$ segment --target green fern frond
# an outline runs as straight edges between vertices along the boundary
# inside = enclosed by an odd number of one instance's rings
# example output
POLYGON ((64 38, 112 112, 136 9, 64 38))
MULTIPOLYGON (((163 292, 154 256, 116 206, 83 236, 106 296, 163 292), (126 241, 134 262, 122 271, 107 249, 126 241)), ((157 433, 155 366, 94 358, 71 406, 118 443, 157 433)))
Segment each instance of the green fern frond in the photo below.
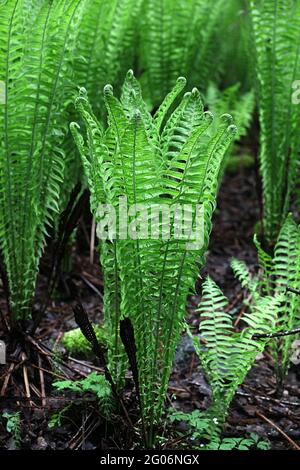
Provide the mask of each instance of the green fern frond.
MULTIPOLYGON (((282 330, 291 330, 300 326, 300 295, 288 291, 288 287, 300 292, 300 229, 289 214, 279 234, 275 248, 273 276, 274 282, 274 291, 284 294, 284 301, 282 304, 280 313, 278 317, 278 327, 282 330)), ((291 352, 291 347, 294 337, 288 336, 278 341, 274 349, 274 353, 278 356, 277 360, 281 365, 281 375, 283 380, 289 368, 291 352)))
POLYGON ((141 45, 140 49, 141 67, 145 72, 145 80, 148 86, 149 97, 153 107, 157 107, 170 91, 178 76, 182 74, 188 79, 189 83, 197 83, 200 89, 205 91, 208 81, 217 76, 218 68, 216 64, 215 55, 218 51, 219 39, 217 32, 222 26, 222 16, 227 4, 224 0, 211 1, 195 0, 144 0, 140 25, 141 45))
MULTIPOLYGON (((232 399, 238 387, 244 380, 248 372, 252 366, 258 353, 263 351, 268 339, 254 339, 254 335, 258 333, 271 333, 275 330, 277 317, 283 299, 281 295, 256 298, 255 303, 250 305, 250 310, 243 315, 243 320, 247 326, 240 332, 235 332, 231 315, 228 311, 228 302, 215 282, 208 277, 203 284, 202 298, 199 306, 200 320, 199 332, 204 345, 200 348, 196 348, 200 361, 212 390, 212 405, 207 414, 214 418, 209 431, 211 435, 219 434, 222 429, 232 399)), ((249 283, 249 273, 245 270, 245 266, 240 264, 235 260, 234 264, 238 273, 241 275, 243 282, 249 283)))
POLYGON ((9 282, 11 307, 14 320, 27 318, 30 312, 30 303, 33 298, 37 271, 48 226, 52 226, 59 210, 59 200, 65 164, 65 154, 63 150, 63 141, 68 129, 66 109, 70 98, 71 76, 70 65, 74 41, 73 29, 76 23, 75 18, 80 5, 79 0, 65 1, 57 0, 50 3, 45 1, 39 2, 32 11, 37 14, 29 17, 27 9, 28 2, 19 1, 7 2, 1 9, 0 49, 1 48, 0 78, 6 85, 6 97, 5 104, 0 106, 0 131, 2 144, 0 148, 0 241, 9 282))
POLYGON ((235 259, 234 258, 231 262, 231 267, 234 273, 234 276, 238 279, 244 289, 245 287, 249 292, 253 293, 256 291, 257 283, 250 273, 250 272, 245 262, 235 259))
POLYGON ((107 82, 112 83, 119 91, 121 86, 124 74, 133 63, 137 31, 137 18, 140 13, 142 0, 85 0, 78 30, 78 37, 76 41, 76 60, 74 66, 75 80, 78 85, 86 88, 96 115, 104 116, 102 89, 107 82))
MULTIPOLYGON (((104 88, 104 98, 108 115, 108 130, 102 133, 88 108, 88 102, 81 94, 77 108, 86 127, 86 143, 78 133, 77 125, 71 125, 88 174, 94 212, 103 199, 119 209, 119 197, 126 197, 128 206, 138 207, 142 203, 146 208, 166 208, 171 211, 168 223, 147 213, 146 219, 151 221, 151 232, 142 237, 119 236, 110 241, 115 250, 113 257, 102 251, 102 261, 105 273, 114 272, 118 281, 118 314, 110 301, 105 305, 106 321, 110 321, 115 329, 111 346, 111 371, 117 359, 116 346, 119 340, 119 322, 121 318, 129 317, 134 328, 142 405, 142 414, 148 430, 148 439, 152 441, 154 427, 161 415, 176 346, 181 332, 188 292, 194 285, 198 275, 197 260, 203 264, 211 227, 211 216, 214 208, 217 188, 217 178, 223 157, 232 140, 235 130, 230 117, 226 115, 214 139, 204 139, 205 132, 212 120, 211 114, 204 112, 201 97, 196 89, 184 96, 180 104, 170 115, 168 111, 181 91, 185 82, 180 78, 153 118, 150 114, 142 98, 140 87, 130 70, 124 83, 121 101, 114 97, 111 85, 104 88), (179 238, 175 235, 178 228, 174 210, 179 204, 204 204, 203 241, 193 249, 186 248, 191 235, 179 238), (169 236, 164 240, 162 231, 169 229, 169 236), (98 196, 95 188, 101 188, 98 196)), ((116 284, 109 277, 105 280, 111 283, 107 290, 116 284)), ((196 221, 192 213, 192 228, 195 228, 196 221)), ((129 215, 129 226, 135 220, 129 215)), ((108 241, 100 245, 106 249, 108 241)))
POLYGON ((264 212, 264 226, 266 239, 269 243, 274 244, 281 226, 284 221, 288 211, 299 170, 299 131, 300 117, 299 106, 295 106, 292 101, 293 84, 299 75, 300 69, 300 3, 292 0, 266 0, 262 2, 256 0, 250 2, 253 28, 254 43, 256 54, 256 64, 257 92, 259 104, 260 134, 260 165, 263 184, 264 212))
MULTIPOLYGON (((252 300, 250 304, 251 311, 255 309, 268 311, 268 304, 272 298, 279 299, 280 303, 276 309, 275 324, 278 331, 292 330, 299 327, 300 319, 300 298, 296 291, 300 291, 300 255, 299 251, 300 243, 300 229, 293 220, 290 213, 280 231, 275 247, 274 258, 266 253, 255 235, 254 240, 258 254, 260 270, 259 276, 255 282, 255 289, 252 293, 252 300)), ((278 384, 280 390, 289 367, 293 337, 288 335, 281 338, 274 339, 271 343, 271 352, 274 358, 276 364, 278 384)), ((247 285, 248 280, 246 267, 238 262, 231 265, 241 281, 242 285, 247 285)), ((242 317, 247 321, 247 315, 242 317)))

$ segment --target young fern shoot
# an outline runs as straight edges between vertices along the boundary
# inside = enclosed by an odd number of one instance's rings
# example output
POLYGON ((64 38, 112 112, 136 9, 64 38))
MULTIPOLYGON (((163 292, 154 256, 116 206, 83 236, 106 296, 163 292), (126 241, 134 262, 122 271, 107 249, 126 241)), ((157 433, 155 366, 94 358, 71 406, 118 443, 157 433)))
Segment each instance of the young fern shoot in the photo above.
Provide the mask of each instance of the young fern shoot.
MULTIPOLYGON (((228 301, 214 281, 208 277, 203 284, 203 295, 199 306, 200 322, 199 331, 204 344, 200 346, 198 337, 193 337, 195 348, 212 391, 212 404, 207 413, 211 420, 210 436, 212 439, 218 436, 223 428, 230 404, 238 387, 242 383, 253 364, 258 353, 264 350, 268 339, 254 339, 254 333, 272 333, 275 329, 277 315, 283 298, 280 294, 273 297, 267 296, 261 297, 256 303, 252 305, 249 311, 243 315, 243 320, 246 326, 241 332, 234 331, 232 314, 227 311, 228 301)), ((243 271, 242 278, 243 284, 249 281, 248 274, 243 271)))
POLYGON ((113 374, 122 372, 117 370, 122 352, 119 336, 120 319, 129 318, 134 330, 142 414, 147 445, 153 445, 155 430, 161 417, 175 350, 182 329, 188 291, 193 288, 198 275, 199 264, 203 265, 211 228, 211 219, 215 204, 219 172, 224 155, 234 136, 236 129, 231 123, 231 116, 225 115, 213 137, 209 139, 203 138, 214 117, 209 113, 204 112, 202 100, 197 89, 185 94, 176 107, 176 100, 185 86, 185 79, 179 78, 174 88, 167 96, 152 118, 143 100, 139 84, 129 70, 124 84, 120 101, 115 97, 111 86, 107 85, 104 90, 104 97, 108 115, 108 129, 104 131, 96 120, 90 107, 84 89, 77 100, 77 107, 86 129, 86 140, 78 131, 78 124, 73 123, 71 127, 83 160, 91 193, 91 205, 98 224, 98 236, 103 222, 99 204, 109 204, 119 213, 121 204, 127 203, 126 230, 123 221, 118 219, 117 236, 108 224, 108 238, 101 241, 101 260, 106 281, 105 294, 107 300, 104 305, 106 322, 111 329, 110 360, 110 369, 116 381, 120 379, 113 374), (185 203, 193 231, 179 232, 178 214, 185 203), (197 207, 203 208, 202 216, 192 210, 197 207), (145 233, 141 222, 150 222, 145 233), (200 241, 193 238, 195 232, 202 235, 200 241), (137 224, 140 232, 135 230, 137 224))
MULTIPOLYGON (((296 293, 300 291, 300 228, 293 220, 291 215, 288 215, 280 231, 275 246, 273 259, 262 248, 255 237, 255 243, 257 247, 260 267, 260 273, 257 278, 250 276, 246 264, 240 261, 233 260, 231 264, 235 274, 245 288, 249 290, 252 295, 252 303, 259 302, 262 297, 266 295, 275 296, 281 295, 282 303, 276 314, 276 326, 277 332, 290 331, 296 329, 300 326, 300 296, 296 293)), ((272 346, 271 351, 276 365, 278 386, 278 392, 282 391, 284 381, 290 365, 290 360, 292 353, 292 343, 295 337, 291 335, 276 338, 271 342, 272 346)))

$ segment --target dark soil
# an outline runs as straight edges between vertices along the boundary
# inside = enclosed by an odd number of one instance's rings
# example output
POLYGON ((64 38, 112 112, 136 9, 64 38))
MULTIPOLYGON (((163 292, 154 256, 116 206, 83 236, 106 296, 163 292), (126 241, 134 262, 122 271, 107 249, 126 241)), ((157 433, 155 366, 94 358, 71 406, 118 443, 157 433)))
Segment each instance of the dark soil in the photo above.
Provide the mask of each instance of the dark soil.
MULTIPOLYGON (((73 379, 81 378, 96 368, 103 370, 95 358, 79 358, 75 361, 68 357, 59 344, 62 333, 76 326, 73 313, 74 298, 69 288, 68 278, 60 281, 60 288, 55 300, 48 307, 44 318, 34 337, 43 346, 41 352, 35 342, 26 342, 21 354, 12 341, 8 349, 8 364, 0 367, 0 391, 1 395, 0 411, 21 411, 21 447, 27 449, 81 449, 133 448, 139 441, 138 434, 129 428, 125 417, 115 416, 109 425, 99 414, 92 395, 87 395, 85 404, 73 394, 57 394, 51 386, 53 378, 61 377, 73 379), (48 428, 48 421, 53 414, 72 402, 73 406, 63 419, 60 427, 48 428), (54 345, 60 352, 60 363, 54 360, 59 356, 46 356, 47 348, 53 351, 54 345), (41 386, 41 372, 44 368, 41 386)), ((201 271, 202 278, 208 273, 222 288, 239 316, 243 311, 243 293, 234 278, 230 266, 230 258, 235 257, 245 260, 253 271, 257 262, 255 249, 252 242, 255 225, 260 218, 260 212, 256 173, 254 169, 240 168, 235 175, 226 175, 220 190, 206 268, 201 271)), ((265 419, 269 420, 296 442, 300 443, 300 411, 299 369, 292 368, 287 379, 282 398, 277 398, 275 394, 276 384, 274 366, 269 356, 265 355, 257 360, 245 383, 240 388, 231 406, 225 430, 225 436, 244 437, 253 431, 263 438, 268 439, 273 449, 291 449, 294 445, 265 419)), ((188 411, 207 408, 210 401, 210 391, 201 371, 189 339, 184 335, 177 352, 169 390, 169 403, 177 409, 188 411)), ((91 320, 95 322, 101 321, 103 285, 97 253, 91 265, 89 258, 89 216, 79 224, 77 247, 73 254, 72 281, 91 320)), ((38 285, 37 300, 34 307, 38 312, 45 294, 50 262, 49 249, 43 259, 38 285)), ((128 376, 125 402, 132 419, 136 419, 136 407, 131 378, 128 376)), ((0 338, 8 340, 5 324, 6 306, 3 290, 0 284, 0 332, 0 338)), ((196 328, 198 324, 198 317, 195 311, 200 298, 198 294, 189 298, 188 311, 188 323, 196 328)), ((4 425, 4 420, 0 420, 0 449, 13 448, 14 444, 4 425)), ((166 447, 176 448, 177 429, 168 429, 166 447)), ((196 286, 200 293, 201 282, 196 286)))

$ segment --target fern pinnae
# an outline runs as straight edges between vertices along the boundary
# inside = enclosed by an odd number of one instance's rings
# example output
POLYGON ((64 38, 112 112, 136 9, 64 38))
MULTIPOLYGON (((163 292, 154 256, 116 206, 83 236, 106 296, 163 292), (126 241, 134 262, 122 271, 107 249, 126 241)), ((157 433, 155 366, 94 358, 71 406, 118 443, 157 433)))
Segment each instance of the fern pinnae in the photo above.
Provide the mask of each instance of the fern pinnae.
POLYGON ((19 65, 19 61, 22 55, 22 46, 17 47, 12 45, 14 38, 17 38, 21 27, 21 14, 22 2, 19 0, 15 0, 0 10, 1 25, 0 32, 0 46, 3 52, 0 56, 1 65, 0 72, 6 87, 4 95, 4 104, 3 115, 0 124, 3 129, 4 143, 4 169, 0 164, 0 176, 1 180, 0 189, 0 202, 1 206, 0 221, 0 230, 1 242, 5 263, 6 261, 9 283, 18 285, 19 280, 18 267, 16 255, 17 249, 17 244, 15 234, 15 223, 13 215, 13 205, 12 201, 13 187, 12 175, 10 170, 9 151, 9 136, 8 132, 9 126, 9 109, 10 96, 8 90, 8 85, 11 80, 10 72, 16 71, 19 65), (17 59, 14 69, 10 64, 10 57, 14 49, 14 54, 17 59), (12 228, 11 233, 11 237, 4 237, 5 233, 9 228, 10 224, 12 228), (4 217, 8 212, 8 218, 4 217), (6 209, 6 199, 8 200, 6 209), (11 259, 8 258, 11 253, 11 259))
POLYGON ((180 94, 186 85, 186 79, 183 77, 179 77, 176 84, 173 88, 167 95, 157 110, 154 116, 154 122, 158 130, 159 133, 160 131, 163 123, 166 118, 169 111, 176 99, 180 94))
MULTIPOLYGON (((171 93, 155 118, 150 116, 142 100, 141 89, 129 71, 122 91, 121 102, 113 97, 111 88, 105 90, 109 128, 98 140, 107 147, 108 156, 99 156, 99 163, 103 166, 101 158, 110 162, 111 170, 106 176, 99 171, 94 183, 90 177, 91 192, 96 192, 92 185, 97 185, 97 177, 103 182, 105 197, 110 197, 114 207, 118 207, 118 196, 127 196, 128 204, 137 207, 141 203, 148 208, 153 204, 164 204, 172 211, 177 204, 197 204, 200 198, 197 189, 201 186, 205 188, 203 181, 209 170, 211 183, 228 144, 227 139, 231 133, 222 128, 218 142, 207 150, 207 143, 203 136, 212 117, 204 111, 198 90, 186 95, 170 117, 168 111, 182 86, 182 80, 177 82, 175 92, 171 93), (206 163, 210 158, 214 159, 212 168, 206 163)), ((152 444, 155 429, 162 412, 175 349, 180 333, 184 316, 186 299, 189 289, 193 287, 198 271, 195 261, 199 256, 203 260, 210 229, 209 219, 214 205, 206 215, 204 246, 187 254, 186 244, 190 239, 175 239, 175 216, 172 212, 169 226, 170 233, 167 240, 156 238, 116 239, 116 254, 121 290, 120 317, 129 317, 134 329, 137 351, 142 414, 145 421, 147 444, 152 444)), ((90 130, 92 126, 86 116, 84 120, 87 130, 89 152, 95 153, 97 145, 101 145, 90 130)), ((156 230, 163 228, 164 220, 153 221, 156 230)), ((79 139, 79 145, 85 163, 86 153, 79 139)), ((216 195, 211 187, 209 200, 214 201, 216 195)), ((104 254, 103 265, 106 263, 104 254)))

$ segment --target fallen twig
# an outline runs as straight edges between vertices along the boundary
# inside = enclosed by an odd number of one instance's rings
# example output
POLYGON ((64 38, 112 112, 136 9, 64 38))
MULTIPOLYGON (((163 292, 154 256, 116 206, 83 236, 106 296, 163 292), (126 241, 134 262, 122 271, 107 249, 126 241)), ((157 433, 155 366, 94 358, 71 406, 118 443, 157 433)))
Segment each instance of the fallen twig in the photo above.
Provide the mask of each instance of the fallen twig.
POLYGON ((13 363, 11 363, 8 370, 6 375, 4 381, 0 394, 1 397, 5 396, 5 393, 11 376, 15 367, 15 364, 13 363))
POLYGON ((291 287, 287 287, 286 291, 287 290, 289 292, 294 293, 298 295, 300 295, 300 291, 296 289, 291 287))
POLYGON ((258 333, 253 335, 253 339, 270 338, 282 337, 286 336, 300 333, 300 328, 296 328, 296 329, 273 333, 267 334, 260 334, 258 333))
POLYGON ((270 425, 275 429, 291 444, 294 449, 299 451, 300 449, 300 448, 296 442, 292 439, 280 428, 271 420, 258 411, 256 411, 256 415, 258 416, 270 425))

